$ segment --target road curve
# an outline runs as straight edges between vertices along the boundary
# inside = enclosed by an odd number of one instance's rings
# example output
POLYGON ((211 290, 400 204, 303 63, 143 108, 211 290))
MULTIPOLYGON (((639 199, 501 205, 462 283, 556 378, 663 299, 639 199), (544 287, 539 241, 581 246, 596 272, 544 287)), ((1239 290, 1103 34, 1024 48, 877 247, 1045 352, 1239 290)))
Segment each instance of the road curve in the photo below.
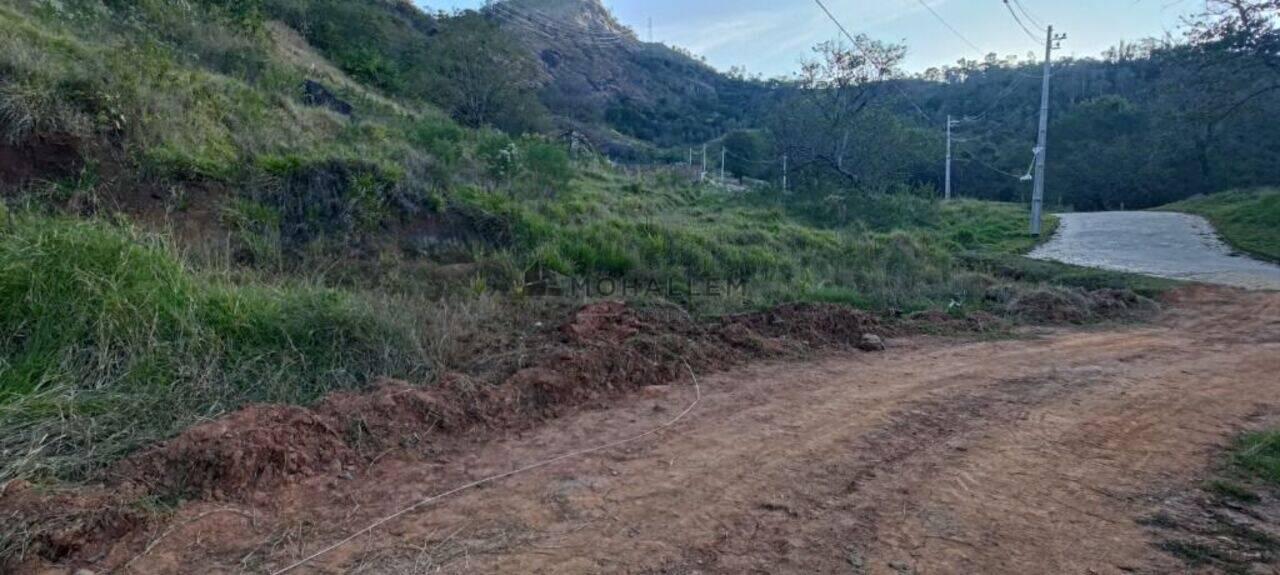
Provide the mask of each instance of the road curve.
POLYGON ((1280 290, 1280 267, 1236 254, 1219 239, 1211 224, 1203 218, 1187 214, 1158 212, 1100 212, 1061 214, 1061 226, 1055 237, 1032 253, 1029 257, 1088 267, 1144 274, 1175 279, 1247 288, 1280 290))

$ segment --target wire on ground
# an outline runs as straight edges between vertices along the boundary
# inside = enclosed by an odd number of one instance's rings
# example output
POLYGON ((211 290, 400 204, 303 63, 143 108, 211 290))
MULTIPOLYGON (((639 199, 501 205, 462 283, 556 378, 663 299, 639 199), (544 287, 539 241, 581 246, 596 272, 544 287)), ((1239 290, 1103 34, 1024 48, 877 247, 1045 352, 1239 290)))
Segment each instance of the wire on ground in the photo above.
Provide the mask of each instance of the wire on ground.
POLYGON ((426 498, 374 522, 343 539, 324 548, 284 568, 273 572, 272 575, 283 575, 311 562, 396 519, 456 494, 487 484, 492 483, 570 459, 614 448, 644 439, 676 425, 695 409, 702 399, 702 392, 697 378, 689 364, 685 361, 684 365, 690 376, 695 390, 695 397, 688 407, 673 419, 650 430, 631 437, 590 448, 567 453, 510 471, 480 479, 441 493, 426 498))

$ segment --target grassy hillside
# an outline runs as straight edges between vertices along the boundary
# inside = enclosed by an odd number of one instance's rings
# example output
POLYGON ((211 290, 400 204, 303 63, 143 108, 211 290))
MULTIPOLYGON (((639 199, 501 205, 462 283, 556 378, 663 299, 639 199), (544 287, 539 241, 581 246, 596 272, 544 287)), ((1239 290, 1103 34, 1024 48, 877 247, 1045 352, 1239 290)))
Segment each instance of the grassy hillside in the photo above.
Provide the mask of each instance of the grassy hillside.
POLYGON ((1196 197, 1165 206, 1160 209, 1196 214, 1206 217, 1230 245, 1243 252, 1274 262, 1280 262, 1280 189, 1272 188, 1237 190, 1196 197))
MULTIPOLYGON (((698 317, 801 301, 837 302, 885 312, 1004 310, 1011 279, 1028 278, 1026 289, 1058 280, 1057 271, 1008 273, 980 258, 1009 258, 1030 248, 1024 207, 978 202, 939 203, 929 188, 897 186, 894 193, 844 188, 821 210, 767 184, 739 187, 699 183, 697 175, 673 166, 622 167, 534 128, 538 111, 525 122, 460 122, 449 101, 427 97, 450 69, 409 63, 443 39, 430 31, 456 24, 391 1, 272 0, 263 5, 222 0, 114 2, 21 0, 0 6, 0 159, 0 336, 0 447, 5 453, 0 482, 13 478, 86 479, 129 452, 192 424, 253 402, 309 403, 331 390, 357 388, 386 375, 426 384, 458 370, 490 383, 514 366, 492 357, 492 349, 514 347, 543 315, 582 303, 580 297, 535 294, 534 271, 673 287, 635 297, 639 304, 678 305, 698 317), (733 291, 708 295, 678 287, 687 280, 735 282, 733 291), (311 26, 355 15, 371 16, 348 30, 311 26)), ((494 30, 471 19, 473 35, 458 36, 451 51, 494 30)), ((516 97, 498 114, 523 113, 516 97)), ((1049 296, 1070 303, 1074 295, 1054 291, 1049 296)))

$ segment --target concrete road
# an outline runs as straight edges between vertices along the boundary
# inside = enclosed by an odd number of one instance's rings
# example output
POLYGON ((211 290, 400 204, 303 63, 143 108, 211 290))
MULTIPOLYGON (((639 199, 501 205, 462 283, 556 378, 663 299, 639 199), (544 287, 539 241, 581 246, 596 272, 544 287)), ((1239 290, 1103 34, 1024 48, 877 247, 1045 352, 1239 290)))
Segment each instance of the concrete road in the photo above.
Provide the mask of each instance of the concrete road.
POLYGON ((1031 254, 1032 258, 1118 271, 1131 272, 1176 279, 1256 289, 1280 290, 1280 266, 1252 259, 1236 253, 1220 240, 1210 223, 1203 218, 1187 214, 1156 212, 1103 212, 1060 214, 1062 224, 1056 236, 1031 254))

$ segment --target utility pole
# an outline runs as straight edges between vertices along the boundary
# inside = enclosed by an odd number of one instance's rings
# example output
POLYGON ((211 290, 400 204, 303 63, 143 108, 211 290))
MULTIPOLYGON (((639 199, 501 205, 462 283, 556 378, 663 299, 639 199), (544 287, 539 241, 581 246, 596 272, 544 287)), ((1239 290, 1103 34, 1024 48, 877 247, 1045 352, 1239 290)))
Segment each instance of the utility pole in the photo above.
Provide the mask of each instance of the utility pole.
POLYGON ((1053 27, 1049 26, 1047 32, 1046 51, 1043 76, 1042 99, 1039 124, 1038 141, 1036 151, 1036 166, 1032 202, 1032 217, 1030 227, 1030 232, 1033 237, 1040 237, 1042 230, 1043 207, 1045 191, 1045 169, 1047 161, 1047 140, 1050 98, 1050 83, 1052 72, 1052 53, 1055 47, 1055 43, 1066 38, 1065 35, 1054 36, 1053 27))
POLYGON ((693 156, 694 150, 691 146, 688 151, 689 151, 688 158, 688 166, 691 167, 693 166, 693 156))
POLYGON ((702 150, 702 167, 700 175, 700 183, 705 182, 706 177, 707 173, 707 145, 704 143, 702 150))
POLYGON ((648 17, 648 42, 653 44, 653 22, 652 17, 648 17))
POLYGON ((720 181, 722 185, 725 180, 725 165, 726 161, 727 149, 722 144, 722 156, 720 170, 720 181))
POLYGON ((946 155, 945 180, 945 194, 944 199, 948 201, 952 199, 952 128, 960 123, 953 120, 951 115, 948 115, 946 129, 946 140, 947 144, 946 155))
POLYGON ((784 153, 783 160, 783 167, 782 184, 782 188, 784 195, 788 193, 788 156, 784 153))

